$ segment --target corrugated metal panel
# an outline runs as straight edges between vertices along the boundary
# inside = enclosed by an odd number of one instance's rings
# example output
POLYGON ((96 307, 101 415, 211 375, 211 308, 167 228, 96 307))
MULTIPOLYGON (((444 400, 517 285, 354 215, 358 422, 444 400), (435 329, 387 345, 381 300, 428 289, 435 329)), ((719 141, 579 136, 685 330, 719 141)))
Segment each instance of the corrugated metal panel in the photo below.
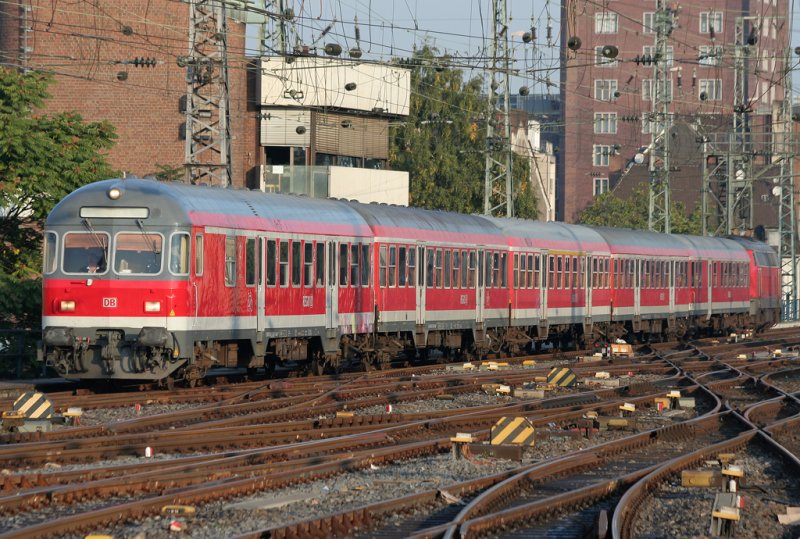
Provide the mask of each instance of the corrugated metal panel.
POLYGON ((291 146, 306 147, 310 145, 311 129, 311 112, 306 109, 262 108, 261 133, 261 146, 291 146), (302 127, 306 130, 302 133, 297 132, 298 127, 302 127))
POLYGON ((320 153, 325 153, 366 158, 383 159, 388 159, 388 120, 327 112, 320 112, 315 115, 316 136, 315 141, 315 150, 320 153))

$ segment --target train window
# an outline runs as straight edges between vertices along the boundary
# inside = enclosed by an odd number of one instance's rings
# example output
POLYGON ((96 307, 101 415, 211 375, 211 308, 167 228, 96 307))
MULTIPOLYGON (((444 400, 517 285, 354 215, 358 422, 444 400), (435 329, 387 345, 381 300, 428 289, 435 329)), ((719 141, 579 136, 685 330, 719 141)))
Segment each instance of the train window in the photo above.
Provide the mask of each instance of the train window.
POLYGON ((604 288, 610 288, 610 259, 606 257, 603 261, 604 272, 603 273, 604 284, 604 288))
POLYGON ((414 246, 408 248, 407 260, 408 268, 408 284, 410 287, 414 287, 415 278, 416 262, 416 252, 414 246))
MULTIPOLYGON (((408 269, 407 260, 407 248, 404 246, 399 246, 398 249, 398 286, 405 287, 407 283, 407 273, 408 269)), ((408 283, 414 280, 412 279, 408 279, 408 283)))
POLYGON ((540 256, 536 255, 534 257, 534 276, 533 287, 540 287, 541 260, 540 256))
POLYGON ((107 269, 107 257, 109 240, 107 234, 94 232, 95 233, 68 233, 63 236, 63 272, 68 273, 105 273, 107 269))
POLYGON ((114 260, 116 273, 151 274, 160 273, 162 264, 163 240, 160 234, 140 232, 136 233, 121 233, 116 236, 115 241, 114 260))
POLYGON ((49 274, 55 271, 57 259, 57 235, 53 232, 46 232, 44 236, 43 268, 43 274, 49 274))
POLYGON ((349 272, 348 257, 349 249, 347 243, 341 243, 339 249, 339 286, 348 286, 348 281, 349 272))
POLYGON ((459 288, 459 273, 461 264, 460 253, 458 250, 454 250, 452 256, 452 288, 459 288))
POLYGON ((314 265, 313 254, 314 256, 313 244, 310 240, 304 243, 303 274, 303 286, 311 288, 314 284, 314 265))
POLYGON ((389 247, 388 279, 388 287, 396 287, 397 260, 397 249, 394 245, 389 247))
POLYGON ((426 251, 426 280, 428 289, 434 287, 434 250, 429 248, 426 251))
POLYGON ((225 244, 225 282, 226 286, 234 286, 236 281, 236 237, 226 237, 225 244))
MULTIPOLYGON (((476 253, 473 251, 469 251, 468 256, 467 282, 466 286, 471 289, 475 287, 475 280, 476 258, 476 253)), ((462 280, 463 282, 463 275, 462 280)))
POLYGON ((280 241, 279 246, 279 285, 286 288, 289 284, 289 245, 288 241, 280 241))
POLYGON ((300 279, 301 253, 300 240, 292 240, 292 256, 291 260, 292 274, 292 286, 300 286, 300 279))
POLYGON ((301 242, 298 240, 293 240, 291 246, 291 279, 293 287, 299 286, 301 281, 301 257, 302 253, 301 248, 301 242))
MULTIPOLYGON (((500 253, 494 251, 493 256, 493 287, 505 286, 505 279, 504 281, 505 273, 500 271, 504 268, 504 264, 501 265, 500 253), (503 275, 503 279, 501 282, 501 273, 503 275)), ((503 263, 505 260, 505 255, 503 255, 503 263)))
POLYGON ((256 238, 246 238, 245 245, 245 282, 246 286, 251 286, 255 285, 256 279, 256 238))
POLYGON ((195 275, 200 276, 203 274, 204 266, 204 236, 201 234, 195 234, 195 275))
POLYGON ((387 245, 381 245, 379 249, 379 286, 383 288, 387 286, 387 245))
POLYGON ((436 249, 435 254, 434 268, 435 272, 434 277, 434 288, 442 288, 443 278, 442 274, 443 266, 443 253, 442 249, 436 249))
POLYGON ((513 286, 515 290, 521 288, 520 283, 520 277, 522 274, 522 281, 524 287, 524 270, 521 266, 525 264, 525 256, 520 257, 519 253, 515 253, 513 257, 513 286))
POLYGON ((316 245, 315 272, 316 276, 316 285, 319 287, 325 287, 325 246, 323 242, 318 242, 314 245, 316 245))
POLYGON ((451 274, 452 270, 451 255, 452 253, 450 249, 444 249, 444 268, 443 266, 444 273, 444 288, 451 288, 451 274))
POLYGON ((276 284, 276 240, 267 240, 266 267, 267 286, 274 287, 276 284))
POLYGON ((170 252, 169 269, 172 274, 185 275, 189 273, 189 234, 185 233, 174 233, 170 239, 170 252))
POLYGON ((556 275, 556 284, 555 288, 561 289, 565 283, 562 279, 562 275, 564 271, 563 264, 563 257, 558 255, 556 262, 557 266, 556 275))
POLYGON ((527 288, 533 288, 534 284, 533 277, 533 263, 534 255, 528 255, 524 257, 528 259, 527 268, 523 277, 525 281, 524 285, 526 289, 527 288))
POLYGON ((553 289, 553 283, 555 283, 555 256, 549 256, 549 263, 548 274, 549 272, 548 278, 549 288, 553 289))
POLYGON ((508 279, 507 281, 508 273, 508 269, 507 265, 508 253, 501 253, 500 258, 500 268, 501 288, 507 288, 508 284, 508 279))
POLYGON ((485 260, 484 267, 485 265, 484 280, 484 288, 491 288, 492 284, 492 279, 493 275, 492 270, 492 254, 492 252, 485 253, 485 260))
POLYGON ((359 286, 359 246, 352 243, 350 251, 350 282, 351 286, 355 287, 359 286))
POLYGON ((370 270, 371 266, 370 261, 371 260, 370 253, 370 246, 365 244, 361 246, 361 287, 368 287, 370 283, 370 270))

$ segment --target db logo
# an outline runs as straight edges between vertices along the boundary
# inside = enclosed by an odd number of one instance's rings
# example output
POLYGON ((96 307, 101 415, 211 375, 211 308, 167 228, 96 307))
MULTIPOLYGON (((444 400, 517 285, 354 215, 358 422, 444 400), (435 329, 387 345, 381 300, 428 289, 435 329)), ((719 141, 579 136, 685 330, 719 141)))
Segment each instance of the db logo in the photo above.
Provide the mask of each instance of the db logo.
POLYGON ((103 298, 102 300, 102 304, 104 308, 116 308, 117 306, 117 298, 111 297, 113 298, 103 298))

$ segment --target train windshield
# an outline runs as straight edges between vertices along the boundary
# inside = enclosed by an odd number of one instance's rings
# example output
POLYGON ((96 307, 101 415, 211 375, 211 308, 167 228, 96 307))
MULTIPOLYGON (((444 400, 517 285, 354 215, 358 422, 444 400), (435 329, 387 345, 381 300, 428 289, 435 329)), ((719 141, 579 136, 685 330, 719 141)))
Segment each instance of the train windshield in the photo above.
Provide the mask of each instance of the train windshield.
POLYGON ((162 247, 163 239, 160 234, 139 232, 135 233, 121 233, 116 236, 114 252, 114 269, 116 273, 125 274, 160 274, 162 262, 162 247))
POLYGON ((107 272, 107 258, 109 239, 107 234, 100 232, 85 233, 81 232, 71 232, 64 235, 63 248, 63 272, 68 273, 94 273, 101 274, 107 272))

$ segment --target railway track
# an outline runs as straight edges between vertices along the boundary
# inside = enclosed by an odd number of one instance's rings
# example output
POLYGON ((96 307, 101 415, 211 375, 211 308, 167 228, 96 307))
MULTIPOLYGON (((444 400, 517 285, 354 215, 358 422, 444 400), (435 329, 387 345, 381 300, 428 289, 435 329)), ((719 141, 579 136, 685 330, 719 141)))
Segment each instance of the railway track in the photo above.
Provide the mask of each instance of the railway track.
MULTIPOLYGON (((226 535, 246 537, 337 536, 438 537, 505 535, 573 537, 576 530, 606 530, 628 502, 626 495, 656 473, 667 474, 665 464, 724 447, 748 448, 767 433, 796 451, 798 401, 780 386, 792 378, 792 357, 723 360, 709 352, 718 344, 677 350, 658 345, 651 355, 630 360, 567 364, 581 378, 601 370, 625 377, 632 371, 638 373, 618 388, 551 391, 546 398, 535 400, 486 395, 485 385, 506 384, 516 388, 562 362, 526 367, 512 362, 506 370, 456 372, 437 365, 426 370, 376 371, 345 376, 282 380, 234 386, 221 392, 223 398, 170 413, 90 427, 67 428, 31 437, 16 437, 0 450, 0 468, 5 468, 0 499, 0 510, 11 523, 0 529, 0 537, 24 537, 126 530, 156 526, 152 517, 170 505, 196 505, 195 534, 207 523, 231 521, 231 514, 254 521, 261 511, 240 511, 236 499, 256 504, 265 496, 291 499, 297 489, 319 492, 352 476, 362 482, 346 491, 347 503, 335 503, 335 495, 317 496, 304 517, 299 505, 276 521, 294 522, 280 527, 259 527, 252 521, 248 532, 232 521, 226 535), (525 416, 537 432, 537 443, 518 463, 474 455, 454 462, 451 437, 458 432, 470 432, 478 443, 487 440, 490 427, 503 416, 525 416), (618 417, 623 403, 636 408, 629 430, 575 430, 591 411, 602 417, 618 417), (677 415, 655 411, 655 399, 674 389, 694 400, 695 408, 677 415), (439 466, 431 477, 448 477, 442 483, 414 472, 429 466, 439 466), (161 460, 142 458, 144 447, 156 448, 161 460), (437 408, 462 401, 470 407, 437 408), (102 466, 95 464, 99 458, 111 459, 102 466), (396 479, 403 469, 408 479, 396 479), (384 412, 390 403, 396 411, 384 412)), ((772 452, 758 450, 757 457, 769 459, 772 452)), ((732 349, 722 349, 726 357, 738 358, 732 349)))

